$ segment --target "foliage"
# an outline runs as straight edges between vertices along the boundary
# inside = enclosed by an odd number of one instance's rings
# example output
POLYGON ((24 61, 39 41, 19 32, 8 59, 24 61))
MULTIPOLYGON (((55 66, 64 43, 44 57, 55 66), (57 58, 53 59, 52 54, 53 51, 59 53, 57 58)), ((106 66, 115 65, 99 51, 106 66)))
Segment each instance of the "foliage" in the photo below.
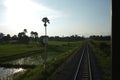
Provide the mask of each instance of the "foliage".
POLYGON ((107 40, 111 40, 111 36, 105 36, 99 35, 101 36, 97 35, 93 35, 89 37, 90 39, 97 40, 105 40, 103 41, 107 40))
MULTIPOLYGON (((42 44, 42 38, 45 36, 42 36, 38 37, 38 33, 33 31, 30 32, 30 36, 28 36, 26 35, 27 31, 27 29, 24 29, 23 32, 19 32, 18 35, 9 36, 11 35, 9 34, 8 33, 6 37, 3 33, 0 33, 0 43, 11 43, 18 44, 16 43, 24 44, 28 44, 30 42, 41 42, 42 44)), ((82 36, 83 37, 76 35, 73 35, 69 36, 65 36, 61 37, 57 36, 49 36, 51 37, 47 36, 49 41, 64 41, 68 42, 75 41, 81 41, 86 39, 82 36)))
POLYGON ((48 18, 46 17, 45 16, 42 20, 43 23, 44 21, 44 26, 46 27, 48 22, 49 23, 50 23, 48 18))
MULTIPOLYGON (((55 56, 54 57, 51 61, 47 62, 47 67, 46 72, 43 68, 43 66, 39 66, 31 70, 29 70, 22 75, 18 76, 17 76, 15 80, 22 80, 20 79, 25 80, 45 80, 50 76, 51 76, 53 72, 55 72, 58 68, 60 66, 69 58, 69 56, 73 55, 76 50, 81 46, 79 45, 83 42, 70 42, 69 44, 65 42, 57 42, 59 43, 55 42, 51 41, 53 42, 51 42, 47 45, 49 46, 48 48, 48 52, 49 50, 48 54, 53 51, 53 52, 57 52, 53 54, 58 54, 55 56)), ((50 56, 49 54, 48 58, 50 56)))
POLYGON ((1 44, 0 47, 0 62, 3 60, 9 60, 10 58, 10 60, 15 58, 16 60, 17 56, 19 58, 24 56, 34 54, 32 53, 37 53, 44 50, 42 49, 44 48, 40 47, 40 45, 33 43, 29 44, 25 45, 27 44, 1 44))
POLYGON ((69 41, 67 42, 74 41, 78 41, 86 39, 83 37, 81 37, 77 35, 73 35, 71 36, 61 37, 57 36, 53 36, 49 37, 49 40, 53 41, 51 40, 56 41, 69 41))
POLYGON ((112 41, 92 41, 94 40, 90 41, 90 43, 89 43, 92 48, 94 53, 95 53, 95 55, 97 58, 97 62, 100 67, 101 67, 103 74, 103 76, 104 80, 112 80, 112 76, 111 78, 112 74, 112 69, 111 65, 112 67, 112 62, 111 49, 111 43, 110 42, 112 41), (94 45, 95 44, 97 45, 94 45))

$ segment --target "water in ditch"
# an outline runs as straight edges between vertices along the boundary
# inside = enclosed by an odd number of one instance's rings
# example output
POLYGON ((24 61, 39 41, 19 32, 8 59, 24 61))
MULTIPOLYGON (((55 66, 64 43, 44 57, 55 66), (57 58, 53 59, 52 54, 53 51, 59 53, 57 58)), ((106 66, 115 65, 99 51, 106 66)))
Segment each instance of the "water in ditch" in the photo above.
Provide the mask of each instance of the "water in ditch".
POLYGON ((0 67, 0 80, 13 80, 14 76, 18 73, 25 71, 25 69, 21 68, 8 68, 0 67))
MULTIPOLYGON (((44 59, 40 54, 37 54, 27 57, 22 58, 10 61, 8 61, 1 63, 0 64, 7 64, 20 65, 42 65, 44 61, 44 59)), ((26 70, 27 69, 19 68, 8 68, 0 67, 0 80, 13 80, 13 78, 17 72, 19 75, 19 72, 22 72, 26 70)), ((47 60, 48 61, 52 60, 55 56, 52 55, 48 57, 47 60)))
POLYGON ((8 61, 1 64, 7 64, 20 65, 39 65, 43 64, 43 60, 44 61, 42 57, 40 56, 42 55, 35 55, 31 56, 18 59, 12 61, 8 61))

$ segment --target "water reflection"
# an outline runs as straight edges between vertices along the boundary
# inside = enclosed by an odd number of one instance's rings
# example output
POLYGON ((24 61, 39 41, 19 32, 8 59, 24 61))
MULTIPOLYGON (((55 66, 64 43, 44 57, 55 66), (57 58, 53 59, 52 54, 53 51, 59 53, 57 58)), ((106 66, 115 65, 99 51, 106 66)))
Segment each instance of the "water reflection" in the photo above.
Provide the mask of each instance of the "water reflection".
POLYGON ((13 76, 14 77, 16 73, 23 71, 25 71, 25 69, 19 68, 8 68, 0 67, 0 80, 13 80, 13 76))
MULTIPOLYGON (((20 65, 42 65, 44 61, 43 56, 42 58, 40 54, 35 54, 37 55, 34 55, 27 57, 22 58, 11 61, 4 62, 1 64, 7 64, 20 65)), ((25 69, 21 68, 6 68, 0 67, 0 80, 13 80, 13 78, 17 72, 19 74, 18 72, 25 71, 25 69)), ((53 59, 53 57, 54 59, 56 55, 52 55, 55 53, 52 53, 48 55, 50 57, 47 57, 47 61, 49 61, 53 59)))
POLYGON ((3 62, 6 64, 12 64, 17 65, 17 64, 21 65, 25 65, 23 64, 28 65, 42 65, 43 64, 43 60, 41 56, 42 55, 36 55, 28 57, 18 59, 11 61, 3 62))
MULTIPOLYGON (((31 56, 18 59, 11 61, 4 62, 1 64, 7 64, 20 65, 42 65, 44 61, 43 56, 42 58, 40 54, 36 54, 38 55, 33 55, 31 56)), ((53 57, 54 59, 56 55, 49 55, 49 57, 47 57, 47 61, 49 61, 53 59, 53 57)))

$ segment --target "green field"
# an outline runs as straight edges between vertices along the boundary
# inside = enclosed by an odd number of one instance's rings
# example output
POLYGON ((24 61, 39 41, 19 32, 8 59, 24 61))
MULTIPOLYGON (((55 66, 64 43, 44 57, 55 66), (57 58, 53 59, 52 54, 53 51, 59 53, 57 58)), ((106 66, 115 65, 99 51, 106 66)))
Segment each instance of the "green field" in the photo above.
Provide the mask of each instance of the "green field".
POLYGON ((43 50, 42 46, 41 46, 36 43, 32 43, 28 44, 0 44, 0 62, 9 61, 7 60, 12 60, 23 57, 31 55, 39 52, 43 51, 43 50))
POLYGON ((42 49, 42 48, 34 44, 33 45, 31 44, 25 45, 27 44, 1 44, 0 47, 0 57, 9 56, 23 53, 30 51, 38 50, 42 49))
MULTIPOLYGON (((55 41, 49 41, 48 45, 47 46, 47 59, 48 57, 47 65, 47 69, 45 73, 43 66, 44 65, 39 65, 37 66, 33 69, 27 69, 27 71, 20 73, 15 76, 15 80, 45 80, 46 78, 50 79, 49 78, 52 74, 53 73, 58 69, 59 69, 59 65, 60 66, 71 56, 80 48, 84 41, 71 42, 55 41)), ((0 44, 0 62, 8 61, 18 59, 24 57, 31 56, 36 54, 40 54, 43 58, 44 56, 44 46, 39 43, 30 43, 28 44, 0 44)), ((103 77, 104 80, 112 80, 111 76, 112 76, 111 70, 112 68, 112 64, 111 47, 111 41, 102 41, 90 40, 89 43, 97 59, 97 63, 100 67, 102 69, 103 77)))
POLYGON ((93 40, 95 41, 91 40, 90 43, 89 43, 92 48, 95 55, 97 59, 97 63, 100 67, 102 70, 103 76, 103 80, 112 80, 112 54, 111 49, 112 51, 111 47, 112 49, 111 42, 112 41, 97 41, 93 40))
MULTIPOLYGON (((56 70, 57 70, 57 68, 67 60, 67 58, 73 54, 80 48, 83 42, 83 41, 70 42, 56 41, 49 41, 48 45, 47 46, 47 58, 51 60, 48 60, 47 63, 47 67, 48 67, 46 72, 44 72, 43 65, 38 65, 36 68, 32 69, 28 69, 23 73, 18 74, 15 78, 15 80, 37 80, 47 78, 56 70), (46 74, 48 75, 43 75, 46 74)), ((39 43, 30 43, 28 44, 1 44, 0 47, 0 59, 2 63, 6 62, 7 61, 14 60, 18 59, 22 57, 31 56, 35 54, 41 54, 42 57, 44 57, 44 46, 39 43)))
MULTIPOLYGON (((29 44, 0 44, 0 57, 11 56, 12 55, 21 54, 27 52, 39 50, 42 50, 43 48, 44 47, 40 44, 36 43, 31 43, 29 44)), ((60 48, 67 45, 72 44, 73 44, 74 46, 75 42, 68 42, 70 43, 66 42, 55 41, 51 41, 49 42, 47 47, 51 49, 52 47, 55 48, 59 47, 60 48)))

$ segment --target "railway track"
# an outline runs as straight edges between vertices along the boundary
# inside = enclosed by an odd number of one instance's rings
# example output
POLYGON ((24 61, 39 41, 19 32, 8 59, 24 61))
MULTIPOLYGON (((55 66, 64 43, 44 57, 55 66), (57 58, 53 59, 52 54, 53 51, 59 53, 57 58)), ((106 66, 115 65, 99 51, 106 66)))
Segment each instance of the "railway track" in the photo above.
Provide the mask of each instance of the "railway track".
POLYGON ((88 44, 86 44, 83 50, 81 57, 77 66, 77 69, 75 73, 74 80, 92 80, 91 66, 89 54, 88 48, 88 44))
POLYGON ((94 55, 92 50, 90 46, 88 45, 87 40, 82 46, 75 54, 75 55, 72 56, 62 67, 60 71, 55 74, 55 80, 103 80, 102 78, 102 74, 99 67, 96 62, 95 55, 94 55))

